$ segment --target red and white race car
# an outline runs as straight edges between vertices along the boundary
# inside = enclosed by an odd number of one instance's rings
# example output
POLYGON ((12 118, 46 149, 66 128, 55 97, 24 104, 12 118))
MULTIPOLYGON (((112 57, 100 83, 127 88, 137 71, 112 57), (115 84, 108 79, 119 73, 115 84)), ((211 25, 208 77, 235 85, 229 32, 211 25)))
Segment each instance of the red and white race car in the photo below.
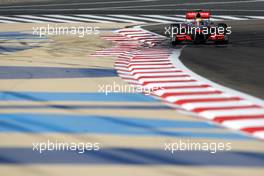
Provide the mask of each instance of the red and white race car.
POLYGON ((184 41, 190 41, 196 43, 205 43, 209 41, 212 41, 216 43, 228 43, 229 41, 229 37, 232 32, 230 27, 227 24, 223 23, 215 23, 210 20, 211 14, 209 11, 197 10, 195 11, 190 11, 186 13, 186 21, 183 23, 179 23, 171 24, 169 27, 169 31, 167 28, 167 34, 169 33, 171 40, 172 45, 178 44, 184 41))

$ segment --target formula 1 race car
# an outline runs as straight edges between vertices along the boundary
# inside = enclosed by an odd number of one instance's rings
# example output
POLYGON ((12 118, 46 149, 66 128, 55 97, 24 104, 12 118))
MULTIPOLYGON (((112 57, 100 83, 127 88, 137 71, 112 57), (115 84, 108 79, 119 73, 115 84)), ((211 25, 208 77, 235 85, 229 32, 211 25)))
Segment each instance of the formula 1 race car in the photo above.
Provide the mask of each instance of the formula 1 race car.
POLYGON ((198 10, 194 11, 190 11, 186 13, 186 21, 183 23, 170 24, 169 29, 165 29, 170 32, 169 33, 171 40, 172 45, 175 45, 180 43, 184 41, 190 41, 195 43, 196 44, 207 43, 205 42, 212 41, 218 43, 227 44, 229 41, 229 37, 231 33, 231 27, 229 27, 224 23, 220 23, 216 24, 210 20, 211 13, 209 11, 198 10))

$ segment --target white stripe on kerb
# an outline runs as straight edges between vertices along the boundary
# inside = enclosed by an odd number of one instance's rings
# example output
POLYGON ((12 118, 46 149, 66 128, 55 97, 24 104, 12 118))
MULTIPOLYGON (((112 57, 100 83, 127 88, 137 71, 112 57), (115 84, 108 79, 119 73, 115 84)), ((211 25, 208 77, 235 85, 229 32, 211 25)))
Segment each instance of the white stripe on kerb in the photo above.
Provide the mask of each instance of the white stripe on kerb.
POLYGON ((110 23, 109 21, 97 20, 91 19, 87 19, 75 17, 68 16, 62 15, 44 15, 50 17, 54 17, 55 19, 60 18, 62 18, 64 21, 64 19, 69 20, 76 22, 78 22, 82 23, 82 21, 93 22, 99 23, 100 22, 106 23, 110 23))
POLYGON ((264 19, 264 16, 247 16, 245 17, 256 19, 264 19))
POLYGON ((202 83, 194 82, 184 82, 174 83, 170 83, 164 82, 166 83, 149 83, 146 85, 144 86, 147 87, 160 87, 175 86, 200 86, 201 84, 202 83))
POLYGON ((158 73, 138 73, 134 74, 134 75, 136 79, 140 77, 151 76, 177 76, 185 74, 181 72, 172 72, 162 73, 156 72, 158 73))
POLYGON ((166 93, 195 93, 200 92, 211 91, 215 91, 215 89, 211 88, 192 88, 188 89, 184 88, 179 88, 181 89, 163 89, 155 91, 155 94, 159 95, 160 96, 161 96, 166 93))
POLYGON ((264 139, 264 130, 260 131, 258 131, 253 133, 253 136, 259 138, 264 139))
POLYGON ((23 22, 38 23, 43 23, 43 21, 36 20, 32 20, 23 18, 18 18, 12 17, 0 16, 1 19, 14 20, 15 20, 23 22))
POLYGON ((119 21, 123 22, 132 23, 144 23, 139 21, 133 20, 123 19, 110 17, 108 16, 104 16, 90 15, 77 15, 75 16, 80 16, 89 18, 100 19, 101 21, 104 20, 104 21, 107 20, 119 21))
POLYGON ((172 78, 168 77, 164 77, 166 78, 141 78, 137 80, 140 80, 138 81, 142 83, 146 82, 159 81, 183 81, 190 80, 193 78, 187 77, 170 77, 172 78))
POLYGON ((20 15, 21 17, 25 16, 23 17, 28 17, 29 18, 41 20, 42 18, 44 20, 58 22, 67 23, 71 22, 69 23, 75 23, 77 22, 66 20, 58 19, 54 18, 56 19, 48 17, 37 16, 29 15, 28 15, 20 15))
POLYGON ((175 102, 179 100, 184 100, 199 99, 205 99, 209 98, 207 99, 214 98, 226 98, 230 97, 230 95, 222 94, 213 94, 205 95, 201 94, 203 95, 192 95, 176 96, 172 96, 174 95, 166 97, 165 99, 171 102, 175 102))
POLYGON ((154 18, 153 17, 164 19, 176 21, 185 21, 185 18, 171 17, 159 15, 141 15, 143 16, 150 17, 154 18))
POLYGON ((151 18, 141 17, 136 16, 122 15, 112 15, 110 16, 120 17, 118 18, 123 18, 136 19, 145 21, 149 21, 163 23, 172 23, 172 21, 164 20, 160 20, 151 18))
POLYGON ((209 102, 193 103, 187 103, 183 105, 184 108, 190 110, 197 108, 204 108, 219 107, 219 108, 222 107, 229 107, 233 106, 232 107, 247 105, 253 105, 253 103, 247 101, 241 100, 238 100, 236 101, 217 102, 211 102, 207 103, 209 102))
POLYGON ((13 21, 8 20, 4 20, 0 19, 0 22, 3 23, 18 23, 13 21))
POLYGON ((255 127, 264 127, 264 119, 242 119, 244 120, 239 120, 225 121, 222 123, 223 125, 232 129, 236 129, 236 130, 244 128, 255 127))
POLYGON ((215 117, 222 116, 235 116, 242 115, 240 116, 245 115, 260 115, 264 114, 264 109, 256 108, 249 108, 247 109, 238 109, 226 110, 220 109, 222 110, 210 110, 204 111, 200 113, 199 114, 206 117, 206 118, 210 119, 214 119, 215 117))
POLYGON ((242 18, 231 16, 222 15, 218 15, 213 17, 218 17, 231 20, 247 20, 247 18, 242 18))

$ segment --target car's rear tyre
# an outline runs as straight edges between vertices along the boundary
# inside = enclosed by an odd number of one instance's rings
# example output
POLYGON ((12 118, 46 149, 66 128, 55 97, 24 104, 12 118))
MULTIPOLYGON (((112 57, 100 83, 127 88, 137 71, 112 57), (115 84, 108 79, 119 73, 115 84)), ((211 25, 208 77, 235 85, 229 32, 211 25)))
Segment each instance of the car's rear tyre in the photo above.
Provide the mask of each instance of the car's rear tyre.
POLYGON ((202 44, 206 43, 206 37, 203 35, 198 35, 194 36, 194 42, 193 40, 194 44, 202 44))
POLYGON ((215 44, 228 44, 229 42, 229 40, 224 40, 226 41, 215 41, 215 44))
POLYGON ((228 25, 224 23, 219 23, 217 26, 218 28, 221 27, 225 29, 224 31, 225 39, 226 40, 220 41, 215 41, 216 44, 228 44, 229 42, 229 36, 227 35, 227 31, 228 25))
POLYGON ((177 40, 175 41, 171 41, 171 45, 176 46, 174 45, 178 45, 182 43, 183 42, 177 40))
POLYGON ((180 33, 181 31, 179 30, 181 30, 180 26, 181 28, 180 24, 176 23, 177 24, 171 24, 172 31, 174 35, 171 35, 171 39, 172 38, 176 39, 174 41, 171 41, 171 45, 174 45, 172 46, 177 45, 178 45, 182 43, 182 41, 177 40, 176 37, 176 35, 180 33))

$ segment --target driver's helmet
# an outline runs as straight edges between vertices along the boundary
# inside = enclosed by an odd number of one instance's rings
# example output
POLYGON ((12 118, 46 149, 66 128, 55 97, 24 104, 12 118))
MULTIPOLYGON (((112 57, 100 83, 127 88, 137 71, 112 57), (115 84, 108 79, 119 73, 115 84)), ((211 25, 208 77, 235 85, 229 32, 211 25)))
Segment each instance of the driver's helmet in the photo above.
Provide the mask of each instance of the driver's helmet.
POLYGON ((200 26, 199 25, 203 22, 203 20, 200 13, 198 12, 195 18, 196 25, 200 26))

